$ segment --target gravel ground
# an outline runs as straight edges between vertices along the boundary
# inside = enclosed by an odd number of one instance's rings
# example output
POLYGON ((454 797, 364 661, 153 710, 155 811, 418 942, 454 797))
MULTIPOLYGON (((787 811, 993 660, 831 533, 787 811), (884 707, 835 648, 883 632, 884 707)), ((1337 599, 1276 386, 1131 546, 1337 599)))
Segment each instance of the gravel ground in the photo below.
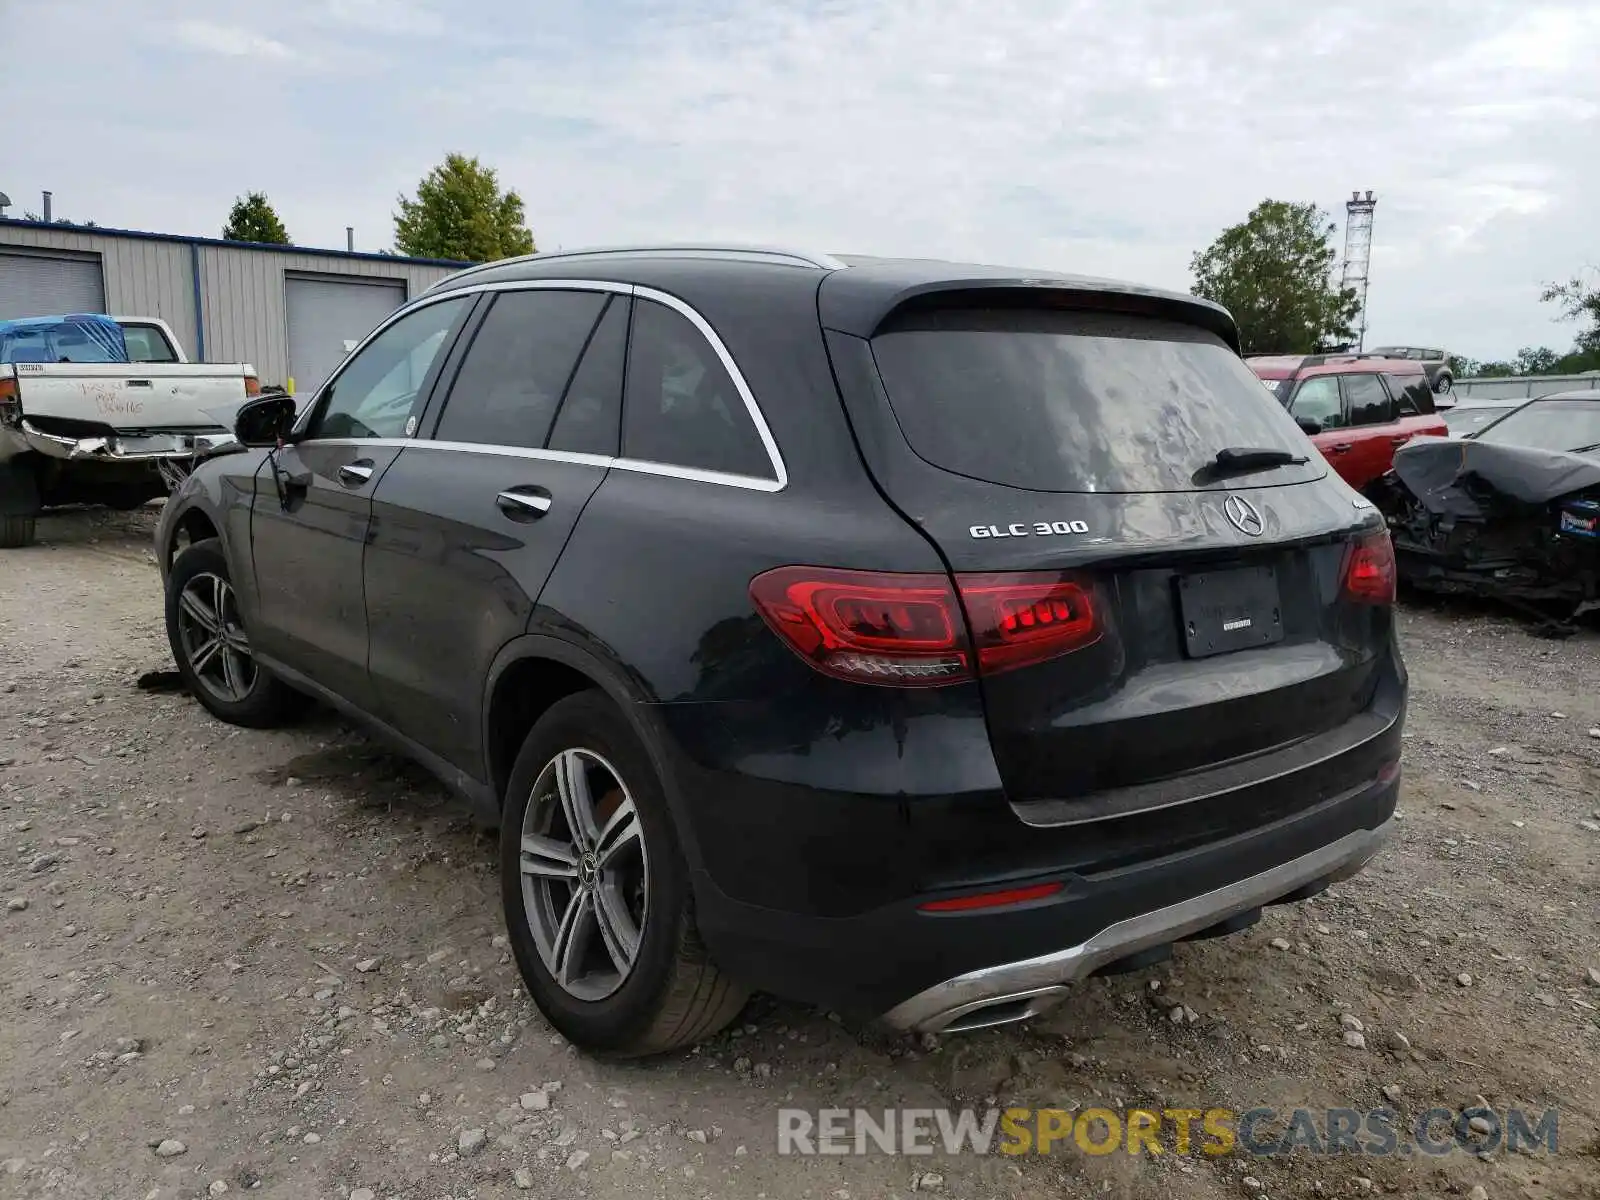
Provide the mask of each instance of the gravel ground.
POLYGON ((553 1035, 522 994, 499 927, 493 848, 429 778, 324 713, 293 731, 256 733, 221 726, 180 693, 136 686, 141 674, 169 669, 147 513, 62 515, 42 522, 40 546, 0 554, 0 1157, 0 1195, 159 1198, 232 1194, 360 1200, 516 1196, 865 1200, 928 1191, 952 1197, 1335 1195, 1600 1196, 1600 892, 1600 636, 1541 641, 1510 618, 1458 606, 1406 610, 1403 635, 1413 683, 1400 837, 1363 875, 1232 938, 1181 946, 1170 964, 1087 985, 1072 1002, 1028 1026, 920 1043, 758 996, 735 1028, 692 1052, 632 1066, 589 1061, 553 1035), (775 1152, 779 1107, 932 1107, 1003 1105, 1297 1108, 1560 1107, 1558 1154, 1286 1158, 1116 1155, 795 1158, 775 1152))

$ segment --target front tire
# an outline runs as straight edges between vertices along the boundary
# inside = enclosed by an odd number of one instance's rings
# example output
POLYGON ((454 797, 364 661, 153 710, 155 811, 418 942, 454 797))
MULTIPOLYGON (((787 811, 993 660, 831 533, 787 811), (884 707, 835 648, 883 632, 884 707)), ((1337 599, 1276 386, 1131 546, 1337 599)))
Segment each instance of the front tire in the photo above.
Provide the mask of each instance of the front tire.
POLYGON ((1434 384, 1434 392, 1441 395, 1450 393, 1453 386, 1453 381, 1452 376, 1447 373, 1442 373, 1436 380, 1434 384))
POLYGON ((268 729, 285 723, 298 706, 299 696, 254 660, 229 575, 228 564, 219 539, 202 540, 185 548, 175 559, 167 580, 166 627, 177 668, 189 692, 212 714, 230 724, 268 729))
POLYGON ((502 893, 509 938, 523 979, 540 1011, 563 1036, 585 1051, 625 1058, 659 1053, 702 1040, 729 1023, 743 1007, 749 992, 725 977, 711 961, 696 931, 687 869, 657 773, 646 750, 621 712, 602 694, 591 691, 567 697, 550 707, 529 732, 511 774, 501 824, 502 893))
POLYGON ((7 516, 0 516, 0 548, 9 549, 26 547, 34 543, 36 536, 36 518, 32 516, 7 516))

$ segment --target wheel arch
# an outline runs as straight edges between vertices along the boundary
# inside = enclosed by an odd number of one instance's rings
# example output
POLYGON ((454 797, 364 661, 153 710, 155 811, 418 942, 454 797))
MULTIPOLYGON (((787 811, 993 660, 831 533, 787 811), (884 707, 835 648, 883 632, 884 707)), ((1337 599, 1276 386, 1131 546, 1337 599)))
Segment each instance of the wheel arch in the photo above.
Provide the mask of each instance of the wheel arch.
POLYGON ((568 640, 546 634, 526 634, 507 643, 492 662, 486 681, 482 709, 482 732, 485 772, 497 804, 503 809, 512 766, 529 729, 557 701, 583 690, 599 690, 613 702, 640 740, 666 794, 681 847, 693 868, 699 867, 700 857, 693 830, 668 764, 665 727, 652 715, 649 702, 624 667, 568 640))

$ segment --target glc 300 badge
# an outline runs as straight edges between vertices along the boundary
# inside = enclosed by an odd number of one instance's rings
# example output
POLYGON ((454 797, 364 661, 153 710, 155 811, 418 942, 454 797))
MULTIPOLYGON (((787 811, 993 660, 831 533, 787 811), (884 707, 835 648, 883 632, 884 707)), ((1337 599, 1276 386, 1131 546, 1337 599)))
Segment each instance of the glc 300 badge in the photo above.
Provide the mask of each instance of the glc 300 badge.
POLYGON ((969 528, 969 534, 974 539, 1085 534, 1089 532, 1088 524, 1081 520, 1068 521, 1013 523, 1006 525, 974 525, 969 528))

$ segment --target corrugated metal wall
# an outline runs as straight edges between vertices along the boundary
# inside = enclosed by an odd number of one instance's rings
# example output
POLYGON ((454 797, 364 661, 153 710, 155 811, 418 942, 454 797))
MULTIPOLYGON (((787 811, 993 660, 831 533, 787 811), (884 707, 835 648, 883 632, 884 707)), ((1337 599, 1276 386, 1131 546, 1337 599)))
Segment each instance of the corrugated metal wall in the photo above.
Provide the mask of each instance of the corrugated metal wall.
POLYGON ((190 248, 182 243, 137 239, 123 239, 76 230, 0 226, 0 251, 8 245, 98 254, 102 262, 106 310, 113 315, 156 316, 169 323, 189 354, 193 355, 197 340, 196 335, 190 248))
POLYGON ((289 374, 285 273, 402 282, 411 298, 456 268, 407 260, 248 249, 210 243, 131 237, 112 232, 61 227, 43 228, 0 221, 0 253, 8 246, 98 254, 103 266, 106 310, 112 314, 154 316, 169 322, 191 358, 197 357, 201 341, 196 327, 194 269, 198 254, 205 359, 214 362, 249 362, 265 383, 283 383, 289 374))
POLYGON ((447 268, 407 265, 399 258, 392 264, 369 259, 341 259, 318 255, 268 252, 203 245, 199 246, 207 357, 213 361, 248 361, 254 365, 264 382, 283 383, 289 374, 285 273, 403 282, 408 299, 451 272, 447 268))

